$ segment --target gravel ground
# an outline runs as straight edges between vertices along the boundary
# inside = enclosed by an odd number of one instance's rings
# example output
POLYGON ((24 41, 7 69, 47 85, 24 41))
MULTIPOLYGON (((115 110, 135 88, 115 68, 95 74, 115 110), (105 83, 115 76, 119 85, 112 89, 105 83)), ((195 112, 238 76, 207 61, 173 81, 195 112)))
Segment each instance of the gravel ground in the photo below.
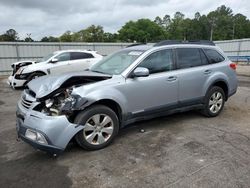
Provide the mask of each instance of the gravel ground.
POLYGON ((35 150, 25 143, 16 141, 15 122, 15 106, 21 91, 14 91, 1 81, 0 86, 0 175, 0 187, 7 187, 120 187, 198 187, 249 187, 250 181, 250 77, 242 77, 240 83, 237 94, 230 98, 220 116, 215 118, 206 118, 195 112, 182 113, 134 124, 122 130, 113 144, 103 150, 88 152, 80 149, 76 144, 72 143, 62 155, 55 159, 42 152, 35 150), (139 130, 145 130, 144 134, 139 130))

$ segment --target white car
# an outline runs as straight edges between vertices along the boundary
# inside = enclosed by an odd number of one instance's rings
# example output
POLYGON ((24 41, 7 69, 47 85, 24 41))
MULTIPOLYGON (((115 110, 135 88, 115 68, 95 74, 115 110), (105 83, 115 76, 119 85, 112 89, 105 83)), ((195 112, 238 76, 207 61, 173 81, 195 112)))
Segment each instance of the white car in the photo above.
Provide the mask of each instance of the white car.
POLYGON ((8 79, 8 83, 11 87, 16 88, 25 86, 29 81, 33 79, 44 75, 55 74, 59 74, 67 72, 75 71, 79 71, 87 69, 92 65, 101 60, 104 56, 97 54, 97 51, 79 50, 64 50, 62 51, 57 51, 53 53, 48 55, 38 62, 28 61, 17 62, 12 64, 13 71, 11 77, 10 75, 8 79))

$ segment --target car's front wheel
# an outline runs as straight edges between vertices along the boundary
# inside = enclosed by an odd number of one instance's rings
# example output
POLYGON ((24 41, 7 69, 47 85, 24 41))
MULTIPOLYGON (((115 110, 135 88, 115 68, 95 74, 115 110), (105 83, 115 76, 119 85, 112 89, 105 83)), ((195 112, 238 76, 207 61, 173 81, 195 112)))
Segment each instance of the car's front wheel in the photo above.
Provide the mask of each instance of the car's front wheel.
POLYGON ((87 150, 96 150, 101 149, 107 146, 113 141, 119 130, 119 122, 116 113, 111 109, 103 105, 94 105, 79 113, 75 119, 75 124, 85 125, 85 128, 81 131, 76 134, 75 138, 78 145, 87 150))
POLYGON ((206 95, 205 100, 205 104, 203 112, 204 115, 208 117, 214 117, 220 114, 220 113, 223 109, 225 101, 225 94, 222 88, 218 87, 219 86, 215 86, 211 88, 206 95))

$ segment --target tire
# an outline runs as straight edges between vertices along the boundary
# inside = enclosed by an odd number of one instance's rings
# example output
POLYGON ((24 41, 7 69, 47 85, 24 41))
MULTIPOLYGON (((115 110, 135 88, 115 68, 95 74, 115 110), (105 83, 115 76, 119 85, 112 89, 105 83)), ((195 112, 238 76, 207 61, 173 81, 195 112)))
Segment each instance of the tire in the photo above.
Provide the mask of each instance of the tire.
POLYGON ((78 145, 84 149, 87 150, 98 150, 103 148, 107 146, 113 141, 119 130, 119 121, 117 116, 115 112, 111 109, 103 105, 94 105, 79 113, 76 117, 74 123, 84 125, 86 127, 75 135, 75 139, 78 145))
POLYGON ((27 83, 34 79, 38 77, 46 75, 44 73, 36 72, 32 74, 28 77, 27 81, 28 79, 27 83))
POLYGON ((217 86, 213 86, 207 93, 205 98, 204 111, 203 109, 202 114, 208 117, 215 117, 219 115, 223 109, 225 101, 225 94, 223 89, 217 86))

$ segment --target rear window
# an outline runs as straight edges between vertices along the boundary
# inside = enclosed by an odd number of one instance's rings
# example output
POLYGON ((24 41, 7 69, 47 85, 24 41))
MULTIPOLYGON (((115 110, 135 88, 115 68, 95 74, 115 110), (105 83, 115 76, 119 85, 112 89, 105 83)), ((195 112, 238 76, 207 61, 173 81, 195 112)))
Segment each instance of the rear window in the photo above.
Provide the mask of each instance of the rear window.
POLYGON ((177 50, 176 48, 177 56, 177 64, 178 68, 183 69, 181 68, 186 68, 200 66, 206 64, 206 59, 204 59, 204 54, 202 54, 198 48, 178 48, 177 50))
POLYGON ((94 56, 93 55, 89 53, 79 52, 71 52, 71 60, 83 59, 94 58, 94 56))
POLYGON ((225 60, 225 58, 215 50, 211 49, 204 49, 204 51, 206 54, 209 60, 209 63, 216 63, 221 62, 225 60))

